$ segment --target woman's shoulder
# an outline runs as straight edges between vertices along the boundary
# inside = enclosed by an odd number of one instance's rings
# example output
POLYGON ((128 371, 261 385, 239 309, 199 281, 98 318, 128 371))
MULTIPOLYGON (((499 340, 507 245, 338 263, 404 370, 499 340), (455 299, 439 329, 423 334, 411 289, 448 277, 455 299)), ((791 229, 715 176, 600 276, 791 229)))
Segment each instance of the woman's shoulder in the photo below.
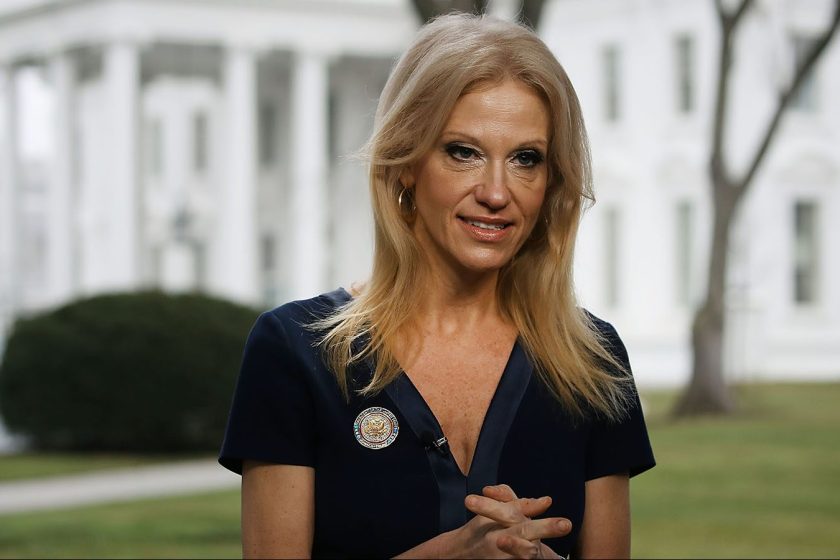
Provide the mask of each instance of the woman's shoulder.
POLYGON ((261 379, 267 384, 286 383, 292 378, 305 379, 319 383, 333 378, 324 365, 319 345, 322 334, 317 327, 317 321, 326 317, 352 299, 344 289, 339 289, 307 299, 292 301, 262 313, 255 322, 246 340, 241 368, 241 377, 249 379, 261 379))
POLYGON ((584 314, 601 340, 604 346, 613 356, 616 360, 625 365, 625 367, 629 366, 629 360, 626 348, 622 340, 613 324, 597 316, 586 309, 583 309, 584 314))
POLYGON ((332 291, 321 294, 311 298, 291 301, 264 312, 261 316, 261 320, 278 320, 286 326, 307 326, 332 314, 353 298, 344 288, 340 287, 332 291))
POLYGON ((591 323, 594 326, 601 336, 613 338, 619 338, 615 327, 609 322, 597 316, 587 309, 583 308, 582 310, 584 314, 591 323))
POLYGON ((327 317, 352 299, 350 294, 342 288, 307 299, 291 301, 260 314, 252 328, 246 344, 246 356, 250 350, 263 348, 272 354, 281 355, 288 352, 310 354, 317 343, 319 335, 316 325, 318 321, 327 317))

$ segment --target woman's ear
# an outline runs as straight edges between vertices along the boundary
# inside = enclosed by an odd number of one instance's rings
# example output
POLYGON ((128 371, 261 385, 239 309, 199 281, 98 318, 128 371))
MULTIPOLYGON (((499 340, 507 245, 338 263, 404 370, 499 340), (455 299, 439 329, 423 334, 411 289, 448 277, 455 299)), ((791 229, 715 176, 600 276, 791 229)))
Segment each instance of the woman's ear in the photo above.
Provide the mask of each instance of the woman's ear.
POLYGON ((415 178, 413 170, 411 167, 406 167, 401 171, 399 178, 400 183, 404 188, 408 189, 412 189, 415 184, 415 178))

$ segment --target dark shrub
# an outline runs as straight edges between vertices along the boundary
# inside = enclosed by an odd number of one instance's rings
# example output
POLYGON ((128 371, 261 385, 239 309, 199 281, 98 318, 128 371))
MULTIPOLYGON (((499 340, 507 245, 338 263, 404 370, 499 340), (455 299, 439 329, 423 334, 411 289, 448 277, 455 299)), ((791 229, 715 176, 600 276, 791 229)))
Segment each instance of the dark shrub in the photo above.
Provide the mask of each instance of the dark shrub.
POLYGON ((9 430, 28 437, 32 445, 40 449, 137 451, 160 452, 211 450, 219 448, 245 339, 258 311, 201 295, 167 295, 157 291, 99 296, 73 303, 49 313, 17 321, 8 340, 0 371, 0 409, 9 430))

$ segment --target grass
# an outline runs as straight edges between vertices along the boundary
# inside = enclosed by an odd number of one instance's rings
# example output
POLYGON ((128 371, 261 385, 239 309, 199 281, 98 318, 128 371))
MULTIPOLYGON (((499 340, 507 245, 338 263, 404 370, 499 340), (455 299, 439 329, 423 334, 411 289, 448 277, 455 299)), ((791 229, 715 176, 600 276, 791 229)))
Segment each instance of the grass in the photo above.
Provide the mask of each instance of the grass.
POLYGON ((241 558, 239 523, 239 491, 235 490, 183 497, 151 500, 87 507, 73 510, 36 513, 0 517, 0 558, 241 558))
POLYGON ((49 453, 43 454, 28 453, 24 454, 0 456, 0 483, 9 482, 17 480, 63 475, 79 474, 94 471, 114 468, 139 466, 170 462, 176 460, 196 458, 187 456, 173 458, 172 456, 99 454, 71 454, 49 453))
MULTIPOLYGON (((734 417, 672 422, 666 417, 674 395, 650 394, 645 398, 649 428, 659 466, 633 480, 633 552, 635 557, 666 558, 718 557, 811 558, 840 557, 840 405, 840 384, 758 385, 739 389, 741 412, 734 417)), ((156 558, 240 557, 238 491, 81 508, 74 510, 0 517, 0 557, 141 557, 156 558)))
POLYGON ((666 417, 674 395, 652 395, 647 398, 649 430, 659 466, 635 479, 631 486, 634 519, 633 552, 637 557, 702 558, 726 557, 799 558, 840 557, 840 415, 840 384, 814 384, 810 385, 761 385, 742 387, 738 392, 741 411, 734 417, 672 422, 666 417))

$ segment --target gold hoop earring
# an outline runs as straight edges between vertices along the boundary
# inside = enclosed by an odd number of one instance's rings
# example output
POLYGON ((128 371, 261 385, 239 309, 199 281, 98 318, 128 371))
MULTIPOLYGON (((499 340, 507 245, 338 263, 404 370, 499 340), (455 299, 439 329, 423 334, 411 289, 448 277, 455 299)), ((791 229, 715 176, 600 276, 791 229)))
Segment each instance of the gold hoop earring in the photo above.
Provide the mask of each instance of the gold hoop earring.
POLYGON ((413 197, 410 193, 410 189, 406 187, 403 187, 398 196, 398 206, 401 212, 409 214, 413 214, 416 209, 414 202, 413 197), (407 209, 404 208, 404 202, 407 201, 411 206, 407 209))

